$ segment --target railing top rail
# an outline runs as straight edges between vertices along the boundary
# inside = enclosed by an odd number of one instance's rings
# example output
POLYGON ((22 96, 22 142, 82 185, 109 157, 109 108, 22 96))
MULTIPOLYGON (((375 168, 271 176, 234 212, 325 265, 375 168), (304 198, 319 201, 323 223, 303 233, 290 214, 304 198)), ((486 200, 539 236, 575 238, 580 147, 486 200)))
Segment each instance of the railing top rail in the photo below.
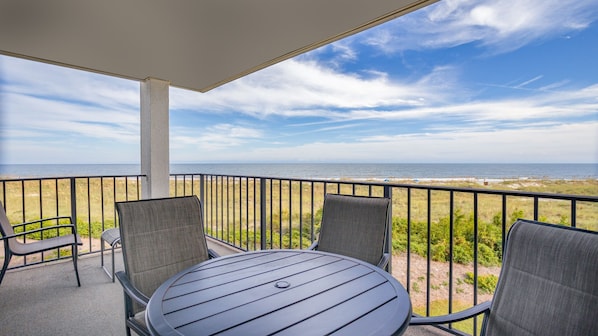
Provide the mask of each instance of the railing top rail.
POLYGON ((202 176, 224 177, 274 180, 303 182, 348 184, 368 186, 387 187, 391 187, 409 189, 417 189, 439 191, 473 193, 495 195, 500 195, 526 197, 534 197, 554 199, 598 202, 598 196, 588 195, 559 194, 553 193, 510 190, 476 188, 447 186, 439 186, 420 184, 399 183, 387 182, 378 182, 355 180, 331 179, 316 179, 296 178, 278 177, 256 176, 234 175, 194 173, 189 173, 185 174, 171 174, 171 176, 195 175, 202 176))
MULTIPOLYGON (((309 183, 323 183, 348 184, 365 186, 388 187, 408 189, 414 189, 438 191, 472 193, 491 195, 500 195, 524 197, 536 197, 548 199, 567 200, 598 202, 598 196, 590 195, 556 194, 557 193, 536 192, 509 190, 476 188, 447 186, 440 186, 420 184, 367 181, 355 180, 333 179, 313 179, 286 177, 257 176, 214 174, 204 173, 179 173, 170 175, 171 177, 184 176, 202 176, 223 177, 288 181, 293 181, 309 183)), ((14 182, 27 181, 50 180, 58 180, 92 178, 131 178, 146 177, 146 175, 132 175, 118 175, 68 176, 44 177, 10 178, 0 178, 0 182, 14 182)))
POLYGON ((61 176, 39 177, 29 177, 21 178, 17 177, 1 178, 0 176, 0 182, 15 182, 26 181, 49 180, 58 180, 75 179, 98 178, 126 178, 130 177, 134 178, 141 177, 145 177, 148 175, 129 174, 127 175, 94 175, 88 176, 84 175, 70 176, 61 176))

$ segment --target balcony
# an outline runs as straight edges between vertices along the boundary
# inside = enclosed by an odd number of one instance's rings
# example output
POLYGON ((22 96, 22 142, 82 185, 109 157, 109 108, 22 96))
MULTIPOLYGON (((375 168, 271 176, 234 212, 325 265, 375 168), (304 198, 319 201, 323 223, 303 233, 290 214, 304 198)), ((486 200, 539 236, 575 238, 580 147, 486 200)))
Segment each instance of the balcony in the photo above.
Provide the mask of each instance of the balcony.
MULTIPOLYGON (((421 315, 433 315, 460 309, 486 300, 492 296, 485 283, 500 271, 499 265, 504 237, 515 216, 598 230, 595 219, 598 215, 598 197, 496 190, 488 188, 465 188, 351 181, 332 181, 196 174, 192 175, 171 175, 171 196, 198 195, 204 207, 205 230, 211 237, 209 244, 221 254, 272 248, 306 248, 317 235, 324 193, 335 193, 383 196, 392 198, 392 234, 393 259, 389 270, 410 292, 415 312, 421 315), (469 234, 471 240, 461 245, 463 231, 469 234), (492 244, 488 241, 491 234, 500 238, 492 244)), ((52 252, 37 258, 13 259, 10 270, 0 287, 0 321, 4 333, 29 335, 84 334, 124 335, 122 291, 119 284, 110 282, 99 266, 99 235, 104 229, 116 226, 114 202, 140 198, 140 176, 97 176, 35 179, 0 180, 1 198, 12 222, 56 215, 72 215, 84 240, 80 261, 81 288, 77 288, 71 261, 44 262, 62 257, 52 252)), ((406 335, 442 335, 447 333, 435 328, 411 327, 406 335)), ((452 326, 475 335, 479 323, 469 321, 469 326, 452 326)), ((122 259, 117 255, 117 269, 122 269, 122 259)))
MULTIPOLYGON (((77 287, 71 261, 61 261, 24 268, 8 272, 0 288, 0 323, 2 327, 2 334, 13 335, 125 335, 123 295, 119 282, 112 283, 104 273, 100 266, 99 254, 90 254, 79 259, 79 264, 82 287, 77 287)), ((416 336, 448 335, 447 333, 428 327, 411 327, 405 335, 416 336)), ((213 241, 209 241, 209 247, 224 255, 236 252, 241 252, 213 241)), ((121 252, 117 250, 116 261, 116 270, 123 270, 121 252)))

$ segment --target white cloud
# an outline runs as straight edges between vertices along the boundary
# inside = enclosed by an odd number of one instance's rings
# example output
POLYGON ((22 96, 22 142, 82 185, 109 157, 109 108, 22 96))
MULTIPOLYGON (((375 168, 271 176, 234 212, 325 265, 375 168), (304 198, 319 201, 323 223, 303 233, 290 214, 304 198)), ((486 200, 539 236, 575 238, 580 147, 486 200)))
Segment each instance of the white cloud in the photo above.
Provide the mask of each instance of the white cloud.
MULTIPOLYGON (((47 64, 9 57, 0 56, 0 68, 6 69, 1 73, 3 82, 0 88, 0 97, 7 124, 19 129, 45 129, 49 132, 87 133, 85 124, 109 124, 126 128, 139 122, 139 84, 135 82, 47 64), (64 125, 69 123, 80 126, 66 128, 60 127, 60 123, 64 125)), ((112 137, 111 130, 104 132, 95 132, 88 135, 100 137, 112 137)))
POLYGON ((311 61, 304 62, 289 60, 228 84, 202 95, 182 90, 172 90, 171 105, 173 109, 225 112, 233 110, 237 113, 246 114, 259 118, 277 114, 288 117, 297 116, 321 116, 322 109, 331 110, 365 108, 382 108, 388 106, 412 107, 421 105, 423 100, 429 103, 438 102, 446 98, 449 88, 453 93, 459 89, 451 86, 455 81, 455 73, 448 67, 439 68, 415 82, 399 82, 389 80, 386 74, 380 73, 370 78, 362 78, 356 75, 338 72, 323 67, 319 64, 311 61))
POLYGON ((528 1, 510 0, 484 0, 480 1, 466 0, 446 0, 390 22, 379 28, 366 33, 365 43, 377 47, 386 52, 391 53, 403 50, 411 50, 447 48, 474 42, 486 47, 492 53, 503 53, 517 49, 535 40, 548 38, 584 29, 590 25, 598 12, 595 0, 564 0, 532 0, 528 1))
POLYGON ((24 131, 28 132, 29 136, 35 132, 39 138, 54 137, 72 138, 77 136, 89 138, 108 139, 133 143, 139 141, 139 111, 110 110, 103 107, 83 105, 58 99, 41 98, 25 94, 24 95, 1 93, 2 99, 7 102, 2 105, 5 115, 2 121, 6 124, 1 128, 8 130, 12 129, 20 131, 14 136, 22 139, 26 137, 24 131))
POLYGON ((259 130, 232 124, 217 124, 201 129, 198 127, 178 127, 172 130, 171 137, 171 147, 176 148, 194 150, 204 150, 211 151, 220 150, 224 148, 237 147, 242 145, 250 141, 263 138, 263 133, 259 130))
MULTIPOLYGON (((598 11, 595 1, 446 0, 348 39, 337 42, 330 47, 336 57, 320 58, 324 50, 283 62, 220 87, 205 94, 171 88, 171 121, 186 113, 202 115, 201 121, 171 123, 171 160, 176 161, 313 161, 496 162, 506 159, 515 162, 598 162, 598 84, 580 86, 566 78, 553 79, 543 73, 528 75, 501 86, 523 94, 508 97, 479 99, 464 86, 461 79, 463 69, 452 65, 439 66, 413 77, 403 78, 364 66, 353 73, 340 70, 340 62, 359 63, 357 44, 366 43, 390 54, 399 51, 450 47, 473 42, 494 55, 516 49, 531 42, 583 29, 590 24, 598 11)), ((0 68, 5 69, 0 80, 2 161, 43 163, 55 160, 78 162, 137 162, 139 155, 139 83, 131 81, 7 57, 0 55, 0 68)))
POLYGON ((124 111, 132 109, 138 109, 140 99, 138 82, 53 65, 5 56, 0 56, 0 69, 6 69, 1 73, 7 83, 2 85, 2 92, 26 95, 32 95, 87 105, 93 105, 111 110, 124 111))
MULTIPOLYGON (((598 122, 583 124, 570 124, 515 130, 448 132, 432 134, 413 134, 367 138, 359 142, 316 142, 297 145, 260 147, 237 153, 234 161, 254 161, 259 157, 261 161, 268 162, 284 161, 295 162, 301 161, 310 162, 324 161, 329 162, 339 161, 366 162, 406 162, 421 163, 452 162, 505 163, 504 158, 509 158, 509 162, 530 163, 547 163, 558 162, 593 163, 598 161, 598 153, 595 147, 579 146, 580 141, 591 141, 598 142, 598 122)), ((210 161, 230 161, 230 153, 225 151, 211 153, 203 159, 210 161)))
MULTIPOLYGON (((578 162, 596 149, 597 142, 585 141, 574 150, 564 148, 572 142, 563 140, 555 132, 563 130, 554 126, 572 118, 596 119, 598 111, 598 84, 582 88, 555 91, 537 90, 521 98, 506 98, 469 101, 468 97, 453 93, 459 90, 458 72, 449 67, 441 67, 412 82, 392 81, 384 75, 365 78, 324 68, 314 61, 304 62, 291 60, 204 94, 176 89, 171 90, 172 119, 180 111, 202 111, 222 115, 248 114, 251 118, 241 121, 194 123, 178 125, 171 130, 172 160, 195 161, 207 152, 216 160, 254 160, 259 157, 265 160, 293 160, 300 157, 306 160, 342 160, 343 156, 361 160, 431 160, 425 155, 441 160, 437 149, 446 147, 447 136, 454 144, 453 154, 461 145, 463 160, 467 156, 484 158, 474 148, 464 147, 467 142, 484 144, 494 137, 505 136, 507 127, 511 128, 510 138, 522 139, 520 143, 533 144, 527 134, 539 134, 541 126, 548 130, 541 135, 558 142, 563 154, 559 161, 584 151, 578 162), (343 130, 347 130, 344 143, 324 143, 304 136, 302 146, 285 142, 289 137, 343 130), (393 125, 399 126, 406 122, 420 122, 427 133, 392 133, 393 125), (273 127, 268 122, 273 116, 286 119, 284 129, 273 127), (383 121, 388 127, 384 130, 369 127, 367 121, 383 121)), ((63 79, 64 88, 47 88, 53 93, 40 97, 36 92, 46 93, 44 84, 8 84, 2 91, 7 128, 3 127, 3 140, 10 140, 11 152, 29 153, 43 145, 50 145, 54 157, 63 150, 63 156, 96 159, 106 151, 98 144, 90 145, 90 139, 95 139, 101 143, 130 149, 129 158, 138 157, 139 128, 139 113, 130 96, 138 96, 137 85, 126 84, 119 90, 112 89, 113 79, 101 77, 102 82, 89 73, 73 81, 63 79), (87 85, 77 84, 89 75, 100 93, 94 96, 87 85), (79 147, 85 146, 96 154, 91 155, 79 147), (113 103, 124 96, 125 104, 113 103), (43 143, 32 142, 28 139, 43 139, 43 143)), ((598 133, 597 125, 580 122, 577 127, 584 130, 585 134, 598 133)), ((522 86, 535 80, 529 78, 514 85, 522 86)), ((494 144, 493 151, 510 146, 494 144)), ((504 154, 513 160, 528 159, 523 155, 519 158, 504 154)), ((530 158, 544 160, 540 156, 528 153, 530 158)), ((21 65, 23 75, 32 71, 21 65)), ((57 80, 42 71, 47 80, 57 80)), ((104 160, 113 160, 115 155, 106 155, 104 160)), ((53 76, 66 78, 59 73, 53 76)))

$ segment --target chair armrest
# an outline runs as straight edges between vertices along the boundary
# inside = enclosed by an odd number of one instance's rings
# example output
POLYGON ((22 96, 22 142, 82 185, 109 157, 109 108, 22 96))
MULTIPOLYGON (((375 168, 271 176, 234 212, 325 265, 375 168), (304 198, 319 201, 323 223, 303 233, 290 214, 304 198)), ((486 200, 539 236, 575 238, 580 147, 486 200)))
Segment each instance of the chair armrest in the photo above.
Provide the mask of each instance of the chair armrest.
POLYGON ((318 241, 314 241, 308 248, 310 250, 316 250, 318 245, 318 241))
POLYGON ((149 297, 148 297, 135 288, 128 278, 125 272, 121 271, 117 271, 115 275, 121 284, 126 295, 133 299, 144 306, 148 306, 147 305, 149 301, 149 297))
POLYGON ((13 228, 27 225, 32 224, 34 224, 47 221, 54 220, 64 219, 68 219, 70 224, 72 224, 72 218, 69 216, 55 216, 57 217, 52 217, 44 218, 36 220, 26 222, 14 225, 13 224, 13 228))
MULTIPOLYGON (((60 224, 62 225, 57 225, 45 227, 13 234, 14 235, 8 235, 1 237, 0 238, 1 239, 3 240, 23 236, 34 233, 48 230, 53 229, 66 228, 70 227, 74 235, 76 233, 76 229, 74 224, 60 224)), ((23 225, 21 224, 22 225, 17 225, 19 226, 23 225)))
POLYGON ((446 315, 429 317, 423 317, 413 316, 410 321, 409 325, 420 325, 443 324, 452 323, 457 322, 471 318, 483 313, 487 314, 490 311, 491 301, 488 301, 459 312, 446 315))
POLYGON ((210 259, 215 258, 217 258, 221 256, 218 253, 211 249, 208 249, 208 254, 210 259))
POLYGON ((389 253, 384 253, 380 261, 377 266, 380 268, 385 269, 386 269, 387 266, 390 259, 389 253))

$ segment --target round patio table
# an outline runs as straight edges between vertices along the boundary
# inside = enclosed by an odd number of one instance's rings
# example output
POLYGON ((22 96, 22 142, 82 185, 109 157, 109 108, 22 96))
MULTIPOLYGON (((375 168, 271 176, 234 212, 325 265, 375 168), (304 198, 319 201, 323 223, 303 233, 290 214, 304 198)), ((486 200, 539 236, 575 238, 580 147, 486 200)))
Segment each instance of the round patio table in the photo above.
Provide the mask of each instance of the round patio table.
POLYGON ((152 296, 146 310, 146 322, 153 335, 366 335, 401 335, 407 327, 411 314, 411 304, 408 294, 400 283, 385 271, 371 264, 352 258, 324 252, 307 250, 264 250, 255 252, 240 253, 208 260, 176 274, 159 287, 152 296))

